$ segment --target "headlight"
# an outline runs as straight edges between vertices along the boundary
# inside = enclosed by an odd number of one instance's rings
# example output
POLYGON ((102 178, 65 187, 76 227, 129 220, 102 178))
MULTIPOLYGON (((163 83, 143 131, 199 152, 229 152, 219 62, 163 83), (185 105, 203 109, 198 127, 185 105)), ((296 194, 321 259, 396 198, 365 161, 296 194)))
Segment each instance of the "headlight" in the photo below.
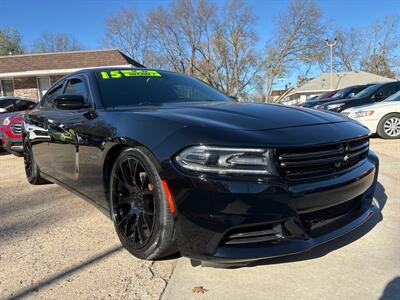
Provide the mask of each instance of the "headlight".
POLYGON ((335 109, 339 108, 345 104, 346 103, 339 103, 335 104, 331 104, 326 106, 328 110, 335 109))
POLYGON ((6 126, 10 124, 11 122, 9 117, 6 117, 3 121, 2 125, 6 126))
POLYGON ((373 115, 374 111, 358 111, 354 113, 353 117, 356 118, 360 118, 369 116, 373 115))
POLYGON ((205 146, 194 146, 186 149, 176 156, 176 162, 183 168, 188 170, 208 173, 227 174, 265 175, 270 175, 274 173, 271 161, 271 150, 267 149, 245 148, 232 148, 205 146))

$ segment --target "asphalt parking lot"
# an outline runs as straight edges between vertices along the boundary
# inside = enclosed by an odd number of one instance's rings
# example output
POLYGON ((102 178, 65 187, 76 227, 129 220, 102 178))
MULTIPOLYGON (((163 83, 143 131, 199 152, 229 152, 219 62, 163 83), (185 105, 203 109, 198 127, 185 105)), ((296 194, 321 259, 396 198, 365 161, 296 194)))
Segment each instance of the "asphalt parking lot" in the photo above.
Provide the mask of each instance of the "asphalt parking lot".
POLYGON ((111 222, 101 213, 88 203, 56 185, 30 186, 25 179, 22 159, 0 152, 0 299, 25 297, 29 298, 64 299, 110 299, 115 298, 138 299, 341 299, 400 299, 400 141, 388 141, 373 139, 370 146, 379 154, 381 162, 379 184, 375 197, 382 209, 382 215, 375 217, 355 232, 340 239, 313 250, 306 254, 259 263, 249 267, 233 269, 219 269, 208 267, 193 266, 187 258, 172 258, 168 260, 152 262, 138 260, 122 248, 116 236, 111 222), (204 294, 193 293, 192 288, 202 286, 207 290, 204 294))

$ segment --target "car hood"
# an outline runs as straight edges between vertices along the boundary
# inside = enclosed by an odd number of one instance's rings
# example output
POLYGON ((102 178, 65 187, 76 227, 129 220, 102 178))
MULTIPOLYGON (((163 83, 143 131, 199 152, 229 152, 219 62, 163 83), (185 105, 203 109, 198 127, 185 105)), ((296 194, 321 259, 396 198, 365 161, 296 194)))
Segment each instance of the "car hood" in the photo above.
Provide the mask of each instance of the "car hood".
MULTIPOLYGON (((369 110, 385 108, 395 106, 396 104, 398 105, 400 104, 395 102, 397 101, 386 101, 381 102, 369 104, 353 107, 345 110, 344 112, 352 112, 364 110, 369 110)), ((399 102, 398 100, 397 102, 399 102)))
POLYGON ((324 124, 344 122, 349 120, 337 114, 301 108, 272 104, 238 103, 227 103, 215 102, 217 103, 197 104, 171 104, 135 111, 136 114, 144 114, 180 123, 185 126, 217 127, 221 128, 243 130, 263 130, 324 124))

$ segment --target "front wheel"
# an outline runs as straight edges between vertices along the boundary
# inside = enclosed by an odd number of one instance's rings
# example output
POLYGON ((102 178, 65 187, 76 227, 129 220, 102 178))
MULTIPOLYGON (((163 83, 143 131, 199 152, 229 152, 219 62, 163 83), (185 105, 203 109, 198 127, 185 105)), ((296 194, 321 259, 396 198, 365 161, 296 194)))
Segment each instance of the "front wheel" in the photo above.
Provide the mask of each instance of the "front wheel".
POLYGON ((173 217, 168 206, 165 193, 162 187, 162 182, 154 165, 144 149, 129 148, 122 151, 114 163, 111 173, 109 185, 109 196, 111 215, 117 233, 124 247, 135 256, 139 258, 151 260, 160 258, 176 252, 174 240, 174 235, 175 229, 173 217))
POLYGON ((382 119, 379 123, 377 130, 378 135, 382 138, 387 139, 393 139, 400 138, 400 114, 395 113, 391 113, 382 118, 382 119))

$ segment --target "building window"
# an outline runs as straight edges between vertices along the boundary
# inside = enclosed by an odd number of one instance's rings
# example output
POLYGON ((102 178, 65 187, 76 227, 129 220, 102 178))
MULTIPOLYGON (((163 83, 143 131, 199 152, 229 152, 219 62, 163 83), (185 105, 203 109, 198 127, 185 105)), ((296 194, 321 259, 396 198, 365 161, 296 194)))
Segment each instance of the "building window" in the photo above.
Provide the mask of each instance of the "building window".
POLYGON ((50 77, 37 77, 38 94, 39 100, 40 100, 50 87, 51 86, 51 82, 50 77))
POLYGON ((1 95, 4 96, 14 96, 14 85, 13 80, 2 80, 0 81, 1 87, 1 95))

